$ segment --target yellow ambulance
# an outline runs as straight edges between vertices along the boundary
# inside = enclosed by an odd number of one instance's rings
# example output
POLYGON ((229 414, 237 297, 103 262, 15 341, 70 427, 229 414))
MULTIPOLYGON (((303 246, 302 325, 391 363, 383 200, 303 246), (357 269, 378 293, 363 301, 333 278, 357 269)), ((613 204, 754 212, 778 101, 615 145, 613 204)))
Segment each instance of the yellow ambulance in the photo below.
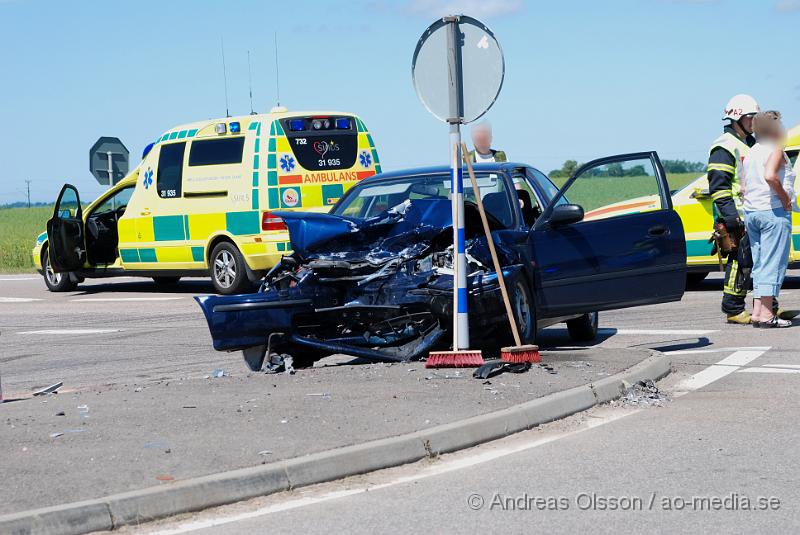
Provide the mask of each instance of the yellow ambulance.
POLYGON ((46 231, 38 237, 32 256, 50 291, 69 291, 86 277, 133 276, 151 277, 159 284, 173 284, 184 276, 210 276, 217 293, 230 294, 245 291, 291 249, 287 232, 282 220, 271 212, 279 210, 328 211, 347 189, 359 181, 380 172, 379 157, 372 137, 362 120, 349 112, 290 112, 283 108, 273 108, 270 113, 218 119, 183 125, 167 131, 145 149, 141 162, 131 173, 86 207, 82 207, 77 189, 68 183, 61 191, 46 231))

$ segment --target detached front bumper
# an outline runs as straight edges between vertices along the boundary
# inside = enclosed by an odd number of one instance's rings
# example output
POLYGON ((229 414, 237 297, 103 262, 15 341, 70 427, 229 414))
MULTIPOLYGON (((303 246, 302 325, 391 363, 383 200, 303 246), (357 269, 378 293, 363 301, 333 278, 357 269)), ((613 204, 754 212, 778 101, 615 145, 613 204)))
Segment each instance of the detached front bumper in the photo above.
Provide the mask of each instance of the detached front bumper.
POLYGON ((214 348, 219 351, 230 351, 264 344, 270 333, 277 332, 288 332, 292 330, 295 314, 312 312, 313 308, 311 299, 301 297, 284 299, 272 292, 224 296, 203 296, 195 297, 205 315, 213 341, 214 348))

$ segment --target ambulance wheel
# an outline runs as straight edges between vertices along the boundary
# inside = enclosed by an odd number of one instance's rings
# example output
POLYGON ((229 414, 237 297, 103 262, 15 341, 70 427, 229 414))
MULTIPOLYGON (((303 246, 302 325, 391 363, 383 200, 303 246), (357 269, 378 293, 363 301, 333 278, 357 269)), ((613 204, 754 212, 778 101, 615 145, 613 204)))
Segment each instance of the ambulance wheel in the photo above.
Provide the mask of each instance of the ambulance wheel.
POLYGON ((157 277, 152 277, 156 285, 161 287, 172 286, 176 284, 180 281, 181 277, 177 276, 159 276, 157 277))
POLYGON ((569 334, 573 341, 587 342, 592 341, 597 337, 599 321, 598 312, 592 312, 566 322, 569 334))
POLYGON ((247 292, 251 289, 251 285, 247 276, 245 260, 235 245, 229 242, 222 242, 214 247, 211 256, 211 278, 216 291, 220 294, 226 295, 230 295, 247 292))
POLYGON ((44 281, 48 289, 52 292, 65 292, 74 290, 77 286, 77 282, 72 279, 68 273, 55 273, 50 265, 49 252, 48 248, 45 246, 42 252, 42 264, 44 281))

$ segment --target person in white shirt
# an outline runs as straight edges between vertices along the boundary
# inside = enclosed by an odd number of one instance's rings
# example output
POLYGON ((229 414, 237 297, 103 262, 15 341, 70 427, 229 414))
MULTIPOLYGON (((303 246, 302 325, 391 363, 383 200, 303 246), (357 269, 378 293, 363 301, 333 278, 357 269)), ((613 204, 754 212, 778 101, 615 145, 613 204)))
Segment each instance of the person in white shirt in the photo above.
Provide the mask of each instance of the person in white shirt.
POLYGON ((773 299, 778 296, 787 269, 792 229, 791 214, 796 202, 794 187, 795 174, 784 151, 786 133, 781 121, 781 114, 776 111, 767 111, 756 114, 753 121, 753 128, 757 141, 744 158, 742 188, 746 229, 751 243, 753 263, 752 273, 753 281, 754 309, 751 320, 755 328, 789 327, 792 322, 778 318, 773 313, 773 299))
POLYGON ((505 151, 497 150, 491 148, 493 138, 491 125, 484 120, 473 127, 471 133, 474 149, 468 153, 472 162, 479 163, 502 162, 507 162, 505 151))

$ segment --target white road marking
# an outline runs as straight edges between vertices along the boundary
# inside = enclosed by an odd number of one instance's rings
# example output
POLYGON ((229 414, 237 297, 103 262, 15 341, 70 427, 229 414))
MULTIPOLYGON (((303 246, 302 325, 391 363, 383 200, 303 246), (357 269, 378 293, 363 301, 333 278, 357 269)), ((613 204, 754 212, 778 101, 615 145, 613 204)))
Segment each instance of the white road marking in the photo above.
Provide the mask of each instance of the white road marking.
POLYGON ((20 335, 75 335, 98 334, 104 334, 117 332, 121 332, 121 329, 50 329, 46 330, 24 331, 16 333, 20 335))
POLYGON ((23 281, 38 280, 41 278, 39 277, 0 277, 0 281, 23 281))
POLYGON ((766 364, 761 366, 764 366, 762 367, 775 368, 783 368, 796 369, 800 369, 800 365, 786 364, 766 364))
POLYGON ((38 298, 28 298, 6 297, 0 297, 0 303, 25 303, 29 302, 42 301, 38 298))
POLYGON ((135 302, 158 301, 167 301, 184 299, 181 297, 131 297, 129 298, 85 298, 71 299, 72 302, 135 302))
POLYGON ((629 329, 601 328, 597 330, 601 334, 636 335, 703 335, 717 332, 717 330, 684 330, 678 329, 674 330, 670 329, 629 329))
POLYGON ((752 347, 726 347, 706 349, 671 351, 667 352, 670 356, 681 355, 699 354, 724 353, 740 350, 760 350, 767 351, 772 347, 768 346, 756 346, 752 347))
POLYGON ((697 373, 678 384, 675 388, 675 398, 688 392, 708 385, 738 370, 740 367, 748 364, 765 353, 770 348, 758 348, 756 349, 738 350, 729 356, 697 373))
POLYGON ((800 369, 775 368, 759 367, 751 367, 738 370, 739 373, 757 373, 780 374, 800 374, 800 369))
MULTIPOLYGON (((154 535, 176 535, 225 525, 328 501, 378 490, 401 484, 417 481, 457 470, 463 469, 535 448, 627 417, 639 413, 643 409, 637 409, 621 411, 610 409, 598 415, 594 414, 577 428, 569 431, 551 432, 546 436, 517 442, 506 446, 496 447, 491 443, 477 446, 472 454, 455 453, 452 458, 444 457, 438 463, 431 465, 411 465, 412 474, 399 476, 388 481, 377 484, 361 483, 345 490, 317 491, 314 486, 294 491, 306 495, 258 508, 252 511, 230 515, 222 511, 207 519, 185 522, 173 527, 155 528, 145 532, 154 535)), ((724 374, 703 374, 718 364, 709 367, 681 383, 683 390, 674 397, 709 384, 739 368, 726 364, 719 367, 725 370, 731 370, 724 374)), ((749 348, 734 353, 720 362, 750 362, 765 352, 770 348, 749 348)))

